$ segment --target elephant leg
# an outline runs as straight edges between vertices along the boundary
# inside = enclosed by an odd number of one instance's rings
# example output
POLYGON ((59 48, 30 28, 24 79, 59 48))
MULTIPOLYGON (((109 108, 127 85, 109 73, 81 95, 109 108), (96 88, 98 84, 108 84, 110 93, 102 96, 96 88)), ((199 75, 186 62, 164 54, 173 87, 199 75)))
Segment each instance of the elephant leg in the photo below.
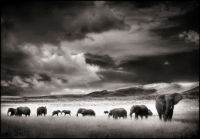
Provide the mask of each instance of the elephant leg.
POLYGON ((143 119, 143 116, 141 114, 141 119, 143 119))
POLYGON ((138 114, 135 114, 135 119, 138 119, 138 114))
POLYGON ((163 117, 164 121, 167 121, 167 115, 164 114, 163 117))
POLYGON ((170 111, 172 110, 174 105, 173 105, 171 101, 168 101, 166 104, 166 109, 163 117, 165 122, 166 120, 167 122, 169 115, 171 118, 173 113, 170 111))
POLYGON ((146 115, 145 117, 147 120, 148 116, 148 115, 146 115))
POLYGON ((162 120, 162 114, 159 113, 159 119, 162 120))
POLYGON ((171 121, 172 119, 173 113, 173 109, 171 109, 168 116, 168 120, 171 121))

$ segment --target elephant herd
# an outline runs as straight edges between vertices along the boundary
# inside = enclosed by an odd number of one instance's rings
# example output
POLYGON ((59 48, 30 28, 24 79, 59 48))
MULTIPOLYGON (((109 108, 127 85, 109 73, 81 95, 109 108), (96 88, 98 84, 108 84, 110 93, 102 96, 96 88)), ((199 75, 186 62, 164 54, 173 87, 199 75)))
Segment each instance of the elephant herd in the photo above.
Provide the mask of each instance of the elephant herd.
MULTIPOLYGON (((155 102, 156 109, 158 113, 159 117, 160 120, 164 119, 164 121, 171 121, 173 114, 174 105, 175 105, 183 98, 181 94, 177 93, 172 93, 174 94, 168 94, 160 95, 156 97, 156 104, 155 102)), ((130 116, 132 119, 132 114, 135 113, 135 119, 138 119, 138 117, 142 117, 140 118, 143 119, 143 117, 148 118, 148 116, 152 116, 153 114, 151 110, 149 109, 144 105, 133 105, 130 109, 130 116)), ((7 114, 8 116, 10 112, 10 116, 20 116, 24 115, 26 116, 30 116, 31 111, 29 107, 17 107, 16 109, 14 108, 9 108, 7 114)), ((127 111, 123 108, 115 108, 109 111, 104 111, 104 114, 108 114, 108 117, 112 117, 111 116, 115 119, 122 118, 127 118, 127 111)), ((76 116, 78 117, 79 113, 80 114, 83 116, 94 116, 96 115, 94 110, 90 109, 80 108, 77 111, 76 116)), ((42 106, 37 108, 37 116, 41 116, 44 115, 44 117, 47 113, 47 109, 46 106, 42 106)), ((67 114, 71 116, 71 111, 69 110, 65 110, 59 111, 61 110, 56 110, 52 112, 52 116, 57 115, 57 117, 59 113, 66 115, 68 115, 67 114)))

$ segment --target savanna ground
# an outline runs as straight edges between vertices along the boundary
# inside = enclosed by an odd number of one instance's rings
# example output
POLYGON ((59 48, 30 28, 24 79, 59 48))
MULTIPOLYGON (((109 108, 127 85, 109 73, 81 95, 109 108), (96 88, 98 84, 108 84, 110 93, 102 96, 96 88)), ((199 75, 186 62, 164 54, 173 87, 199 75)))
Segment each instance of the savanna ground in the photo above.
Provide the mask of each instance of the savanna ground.
POLYGON ((29 102, 23 103, 11 103, 1 104, 1 137, 35 137, 33 138, 42 137, 59 137, 94 138, 124 138, 126 137, 131 138, 135 137, 142 138, 146 137, 153 138, 171 137, 175 138, 188 137, 199 137, 199 100, 195 100, 185 99, 175 106, 174 114, 172 122, 164 122, 159 120, 155 107, 155 100, 145 100, 139 101, 126 99, 126 101, 122 99, 123 100, 111 100, 107 101, 97 100, 91 101, 93 100, 80 100, 57 102, 47 102, 40 103, 36 102, 31 104, 29 102), (153 115, 147 119, 140 120, 131 119, 128 115, 128 119, 121 119, 115 120, 104 115, 103 110, 109 110, 115 107, 124 107, 129 113, 130 107, 134 104, 144 104, 153 111, 153 115), (16 107, 18 106, 29 106, 32 111, 30 117, 8 117, 6 114, 8 107, 16 107), (78 108, 80 107, 91 108, 96 111, 96 117, 81 117, 83 116, 76 117, 75 115, 78 108), (52 117, 51 112, 56 109, 70 109, 72 112, 72 116, 65 116, 61 115, 52 117), (36 117, 36 111, 37 107, 42 105, 46 105, 48 109, 47 116, 45 117, 36 117))

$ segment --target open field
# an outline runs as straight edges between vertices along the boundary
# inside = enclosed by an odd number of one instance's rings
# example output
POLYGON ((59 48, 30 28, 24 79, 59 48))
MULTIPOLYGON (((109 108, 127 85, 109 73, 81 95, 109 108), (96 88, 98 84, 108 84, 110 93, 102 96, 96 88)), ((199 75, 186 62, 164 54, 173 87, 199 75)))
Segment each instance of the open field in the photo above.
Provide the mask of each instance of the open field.
POLYGON ((183 99, 180 103, 175 106, 174 114, 172 122, 164 122, 159 120, 155 107, 155 100, 145 100, 141 101, 133 100, 124 100, 121 97, 122 101, 118 100, 112 100, 106 101, 98 100, 92 100, 84 101, 80 100, 57 102, 50 102, 46 103, 44 102, 31 104, 27 102, 23 103, 11 103, 1 104, 1 136, 4 137, 79 137, 77 138, 87 137, 99 138, 101 137, 107 138, 138 137, 140 138, 145 137, 157 138, 164 137, 195 137, 199 136, 199 101, 197 100, 183 99), (153 115, 147 119, 140 120, 130 119, 131 118, 123 119, 115 120, 111 118, 110 119, 105 115, 103 113, 104 110, 109 110, 115 107, 124 107, 127 111, 129 116, 130 107, 134 104, 144 104, 153 111, 153 115), (8 107, 16 107, 19 106, 29 106, 32 111, 30 117, 10 117, 6 116, 6 114, 8 107), (75 114, 79 107, 92 108, 96 113, 96 117, 81 117, 83 116, 76 117, 75 114), (72 116, 65 116, 61 115, 52 117, 51 112, 56 109, 70 109, 72 112, 72 116), (48 110, 46 117, 36 117, 36 108, 42 105, 46 105, 48 110))
POLYGON ((1 127, 2 137, 76 137, 80 138, 81 137, 85 137, 89 138, 91 137, 98 138, 102 137, 107 138, 115 137, 119 138, 126 137, 150 137, 154 138, 163 137, 177 137, 175 138, 184 137, 198 137, 198 117, 190 117, 188 118, 177 115, 173 118, 176 118, 171 122, 166 123, 159 120, 157 116, 152 116, 151 118, 142 120, 137 120, 128 118, 128 119, 113 120, 112 118, 108 119, 106 116, 88 117, 78 117, 71 116, 73 117, 67 116, 53 117, 49 116, 45 117, 38 117, 34 116, 26 118, 24 117, 6 117, 4 114, 2 117, 2 125, 1 127))

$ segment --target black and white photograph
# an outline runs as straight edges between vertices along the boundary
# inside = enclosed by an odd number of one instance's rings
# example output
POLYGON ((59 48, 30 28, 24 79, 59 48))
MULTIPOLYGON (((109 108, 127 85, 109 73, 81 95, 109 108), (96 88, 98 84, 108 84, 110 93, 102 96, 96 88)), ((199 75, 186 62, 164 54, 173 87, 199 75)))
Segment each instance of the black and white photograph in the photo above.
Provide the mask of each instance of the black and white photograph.
POLYGON ((199 138, 199 1, 195 0, 179 1, 174 0, 168 1, 164 0, 144 1, 135 0, 131 1, 67 1, 63 0, 23 1, 10 1, 2 0, 1 5, 1 138, 199 138))

